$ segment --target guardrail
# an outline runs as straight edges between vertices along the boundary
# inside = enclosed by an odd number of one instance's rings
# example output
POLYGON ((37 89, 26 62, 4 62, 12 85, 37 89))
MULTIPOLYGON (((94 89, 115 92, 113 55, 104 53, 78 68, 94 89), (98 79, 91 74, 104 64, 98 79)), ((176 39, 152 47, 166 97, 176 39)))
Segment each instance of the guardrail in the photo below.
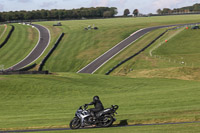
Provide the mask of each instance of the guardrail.
POLYGON ((15 28, 12 24, 11 27, 12 27, 5 40, 0 44, 0 48, 1 48, 6 44, 9 39, 15 28))
POLYGON ((42 61, 40 65, 38 70, 41 71, 43 68, 46 62, 53 52, 57 47, 60 42, 64 36, 64 33, 62 33, 56 42, 53 47, 45 57, 42 61))
POLYGON ((200 12, 192 12, 188 13, 176 13, 162 14, 151 14, 148 16, 166 16, 179 15, 196 15, 200 14, 200 12))
POLYGON ((49 72, 47 71, 0 71, 0 75, 11 75, 24 74, 49 74, 49 72))
POLYGON ((27 66, 19 70, 20 71, 29 71, 29 70, 34 68, 37 64, 35 62, 34 64, 27 66))

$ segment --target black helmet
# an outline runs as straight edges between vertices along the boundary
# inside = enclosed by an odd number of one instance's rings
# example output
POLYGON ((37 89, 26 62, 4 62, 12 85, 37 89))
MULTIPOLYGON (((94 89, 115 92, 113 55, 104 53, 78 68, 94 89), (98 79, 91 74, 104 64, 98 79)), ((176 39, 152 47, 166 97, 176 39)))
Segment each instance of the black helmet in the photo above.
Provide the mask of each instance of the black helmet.
POLYGON ((98 101, 99 99, 99 97, 98 96, 94 96, 93 99, 93 101, 98 101))

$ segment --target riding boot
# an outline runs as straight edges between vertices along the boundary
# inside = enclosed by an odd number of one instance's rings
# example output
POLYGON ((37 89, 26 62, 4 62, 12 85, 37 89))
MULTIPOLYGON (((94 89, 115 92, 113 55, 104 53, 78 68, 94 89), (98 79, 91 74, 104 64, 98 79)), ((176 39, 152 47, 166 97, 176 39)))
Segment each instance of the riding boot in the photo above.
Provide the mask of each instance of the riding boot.
POLYGON ((95 116, 94 112, 91 112, 91 116, 92 116, 94 122, 96 120, 96 116, 95 116))
POLYGON ((97 117, 96 119, 96 116, 93 116, 93 121, 96 121, 97 117))

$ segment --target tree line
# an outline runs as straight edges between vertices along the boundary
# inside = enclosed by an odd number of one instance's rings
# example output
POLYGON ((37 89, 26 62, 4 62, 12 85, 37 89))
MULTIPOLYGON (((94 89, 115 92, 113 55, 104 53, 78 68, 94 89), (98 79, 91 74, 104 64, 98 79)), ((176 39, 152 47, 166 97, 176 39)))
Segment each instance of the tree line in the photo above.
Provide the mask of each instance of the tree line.
POLYGON ((92 7, 90 8, 84 8, 68 10, 62 9, 57 9, 47 10, 41 9, 43 10, 23 11, 25 10, 19 11, 14 11, 4 12, 0 12, 0 22, 10 21, 19 20, 36 20, 40 19, 51 20, 57 19, 56 20, 70 19, 74 19, 91 18, 106 18, 113 17, 118 13, 116 7, 95 7, 97 8, 92 7))
MULTIPOLYGON (((125 9, 124 12, 123 16, 128 16, 130 14, 130 10, 129 9, 125 9)), ((136 17, 137 15, 138 17, 139 11, 138 9, 134 9, 132 14, 136 17)))
POLYGON ((198 4, 194 4, 193 6, 189 6, 180 8, 171 9, 167 8, 159 9, 158 8, 157 13, 162 15, 163 14, 173 14, 188 13, 199 13, 200 11, 200 4, 196 3, 198 4))

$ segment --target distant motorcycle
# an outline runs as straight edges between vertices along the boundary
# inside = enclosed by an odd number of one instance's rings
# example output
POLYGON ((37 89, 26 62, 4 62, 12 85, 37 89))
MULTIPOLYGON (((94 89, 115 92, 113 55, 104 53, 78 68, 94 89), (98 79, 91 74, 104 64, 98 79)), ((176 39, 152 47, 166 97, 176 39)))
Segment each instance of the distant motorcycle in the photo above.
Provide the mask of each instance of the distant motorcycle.
POLYGON ((96 119, 94 120, 89 110, 87 110, 88 106, 83 106, 85 105, 81 106, 80 107, 77 111, 76 110, 75 117, 71 120, 70 124, 70 128, 73 129, 77 129, 81 127, 90 126, 95 125, 101 127, 110 127, 116 119, 114 118, 115 114, 117 114, 116 110, 120 107, 117 105, 112 105, 111 108, 108 108, 101 111, 97 113, 96 114, 96 119))

